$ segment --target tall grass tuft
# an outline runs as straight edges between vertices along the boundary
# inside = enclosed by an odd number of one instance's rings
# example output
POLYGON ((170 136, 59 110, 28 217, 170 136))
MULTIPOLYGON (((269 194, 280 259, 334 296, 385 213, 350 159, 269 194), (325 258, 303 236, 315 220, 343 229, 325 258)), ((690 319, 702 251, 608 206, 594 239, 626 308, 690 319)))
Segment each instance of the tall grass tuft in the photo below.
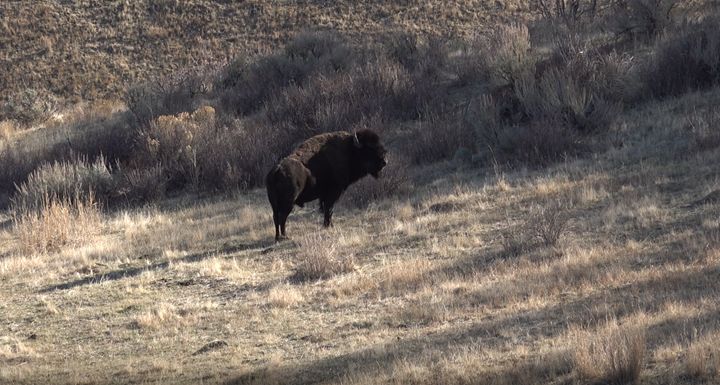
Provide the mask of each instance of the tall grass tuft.
POLYGON ((687 376, 695 379, 706 380, 717 379, 720 374, 720 351, 717 345, 717 335, 703 336, 704 340, 693 341, 687 348, 685 356, 685 371, 687 376))
POLYGON ((102 222, 100 211, 91 190, 86 196, 78 194, 72 197, 57 198, 47 194, 38 202, 39 206, 34 208, 21 208, 13 213, 14 232, 19 242, 19 251, 23 254, 43 254, 56 252, 65 247, 77 246, 88 242, 95 234, 99 233, 102 222))
POLYGON ((336 275, 350 272, 355 269, 354 260, 351 256, 339 256, 335 238, 324 235, 308 235, 300 240, 299 254, 298 257, 299 261, 295 267, 292 279, 298 281, 314 281, 322 279, 326 279, 336 275))
POLYGON ((597 383, 614 384, 618 385, 635 383, 639 379, 643 364, 646 348, 646 338, 644 329, 622 327, 616 323, 612 322, 605 328, 599 331, 594 335, 588 332, 577 333, 577 344, 574 354, 575 369, 580 377, 597 383))

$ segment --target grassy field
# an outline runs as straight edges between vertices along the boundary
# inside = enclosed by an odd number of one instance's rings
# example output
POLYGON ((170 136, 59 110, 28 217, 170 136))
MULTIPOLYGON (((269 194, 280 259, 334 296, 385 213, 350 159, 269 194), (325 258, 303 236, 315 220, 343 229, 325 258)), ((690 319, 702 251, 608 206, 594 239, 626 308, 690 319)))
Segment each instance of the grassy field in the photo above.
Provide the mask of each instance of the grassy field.
POLYGON ((710 115, 720 96, 715 90, 646 106, 622 115, 616 147, 589 159, 569 161, 541 171, 463 170, 448 162, 413 170, 415 188, 409 196, 382 201, 362 210, 345 207, 337 209, 335 229, 324 231, 315 207, 297 211, 290 217, 290 242, 274 245, 269 207, 261 190, 223 197, 182 196, 147 207, 87 218, 79 242, 52 253, 25 255, 15 229, 6 226, 1 235, 0 302, 0 382, 17 384, 166 383, 207 383, 477 384, 622 382, 636 370, 641 383, 665 384, 713 382, 719 370, 720 213, 717 199, 719 150, 698 151, 688 127, 689 117, 710 115), (326 279, 305 281, 312 267, 331 276, 326 279))
POLYGON ((449 384, 695 384, 720 382, 720 112, 720 35, 716 29, 717 1, 632 0, 574 16, 548 8, 544 17, 520 1, 233 2, 198 0, 128 1, 0 3, 0 149, 0 384, 449 384), (295 209, 288 222, 289 241, 275 243, 270 206, 261 182, 270 165, 300 140, 322 131, 377 128, 390 151, 390 163, 379 182, 366 179, 348 189, 335 211, 333 228, 324 230, 317 204, 295 209))

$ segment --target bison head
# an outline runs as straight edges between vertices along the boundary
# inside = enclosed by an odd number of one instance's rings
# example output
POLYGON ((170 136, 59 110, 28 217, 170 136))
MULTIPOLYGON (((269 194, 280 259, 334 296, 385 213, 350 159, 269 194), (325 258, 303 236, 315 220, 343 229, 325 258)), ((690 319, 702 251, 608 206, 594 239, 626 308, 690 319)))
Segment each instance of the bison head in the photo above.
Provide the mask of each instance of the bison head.
POLYGON ((359 162, 361 162, 363 169, 374 177, 378 178, 382 169, 387 165, 387 160, 386 158, 387 152, 383 145, 380 142, 379 136, 373 131, 365 129, 357 131, 354 136, 354 144, 357 150, 358 157, 359 162))

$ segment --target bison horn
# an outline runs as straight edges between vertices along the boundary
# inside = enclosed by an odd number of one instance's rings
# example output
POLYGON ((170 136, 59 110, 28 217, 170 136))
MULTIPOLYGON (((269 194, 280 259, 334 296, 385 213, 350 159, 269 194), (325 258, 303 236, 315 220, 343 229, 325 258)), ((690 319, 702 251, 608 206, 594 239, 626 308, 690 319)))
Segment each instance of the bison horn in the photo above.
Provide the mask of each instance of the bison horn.
POLYGON ((361 147, 361 145, 359 139, 357 135, 357 133, 355 130, 353 137, 353 141, 355 146, 359 148, 361 147))

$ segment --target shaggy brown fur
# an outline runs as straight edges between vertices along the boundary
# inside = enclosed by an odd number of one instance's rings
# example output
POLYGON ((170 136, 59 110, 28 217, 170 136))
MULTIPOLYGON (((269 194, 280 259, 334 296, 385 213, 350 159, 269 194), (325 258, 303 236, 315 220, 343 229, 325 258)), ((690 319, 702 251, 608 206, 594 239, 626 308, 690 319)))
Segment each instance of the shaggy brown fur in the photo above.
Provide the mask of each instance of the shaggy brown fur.
POLYGON ((378 177, 381 170, 387 164, 386 151, 377 134, 370 130, 361 130, 354 134, 345 131, 322 134, 312 137, 301 144, 288 156, 282 159, 267 175, 266 182, 268 197, 273 210, 273 217, 276 233, 276 240, 286 238, 285 229, 286 220, 292 210, 294 203, 303 208, 304 203, 317 199, 324 214, 324 227, 332 226, 333 206, 348 186, 368 174, 378 177))

